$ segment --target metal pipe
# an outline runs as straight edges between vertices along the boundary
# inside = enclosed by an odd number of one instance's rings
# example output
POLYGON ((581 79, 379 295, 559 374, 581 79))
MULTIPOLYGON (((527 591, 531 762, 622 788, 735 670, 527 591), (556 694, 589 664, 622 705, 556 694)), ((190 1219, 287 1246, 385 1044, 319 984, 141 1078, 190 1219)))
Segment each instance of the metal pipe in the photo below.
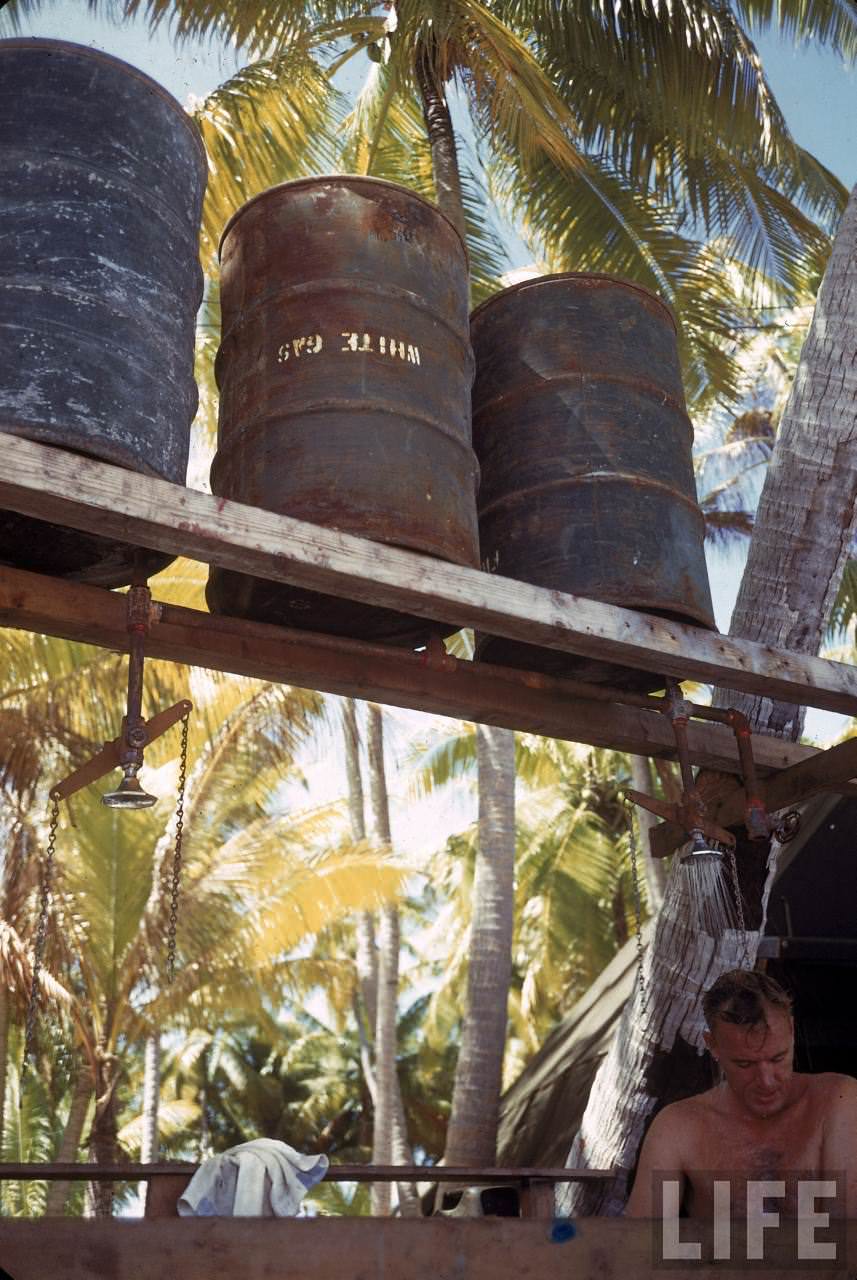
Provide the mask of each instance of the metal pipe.
POLYGON ((151 608, 151 592, 145 584, 135 584, 128 590, 127 627, 129 634, 129 656, 126 713, 123 731, 123 742, 120 754, 120 761, 127 775, 129 771, 126 766, 135 765, 137 769, 143 764, 143 750, 147 737, 142 717, 143 671, 144 665, 144 644, 148 633, 151 608))
POLYGON ((745 824, 750 840, 766 840, 771 834, 771 821, 761 794, 752 751, 751 731, 748 719, 744 714, 731 708, 728 714, 728 721, 734 732, 740 760, 747 802, 745 813, 745 824))

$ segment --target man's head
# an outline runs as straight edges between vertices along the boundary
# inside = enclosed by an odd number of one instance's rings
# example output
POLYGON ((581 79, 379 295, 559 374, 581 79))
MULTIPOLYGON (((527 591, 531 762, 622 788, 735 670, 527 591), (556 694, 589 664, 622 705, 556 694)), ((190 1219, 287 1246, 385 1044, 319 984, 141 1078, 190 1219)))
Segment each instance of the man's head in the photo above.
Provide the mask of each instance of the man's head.
POLYGON ((704 1038, 738 1103, 747 1111, 760 1118, 774 1115, 788 1103, 792 1076, 794 1036, 790 997, 774 980, 759 971, 733 970, 722 975, 703 996, 703 1009, 708 1027, 704 1038))

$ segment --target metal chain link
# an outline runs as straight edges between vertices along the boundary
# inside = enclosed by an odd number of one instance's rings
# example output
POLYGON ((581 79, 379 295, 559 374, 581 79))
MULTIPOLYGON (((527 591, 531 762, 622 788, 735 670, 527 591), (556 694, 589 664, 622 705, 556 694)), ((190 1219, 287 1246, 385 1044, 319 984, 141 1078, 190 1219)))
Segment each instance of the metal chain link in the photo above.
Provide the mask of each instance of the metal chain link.
POLYGON ((30 989, 26 1014, 24 1051, 22 1069, 22 1080, 26 1073, 29 1061, 35 1052, 39 978, 42 967, 47 935, 50 896, 57 832, 59 820, 59 799, 51 794, 49 814, 49 831, 45 861, 42 870, 39 913, 33 951, 33 960, 30 989))
POLYGON ((743 967, 749 969, 751 968, 743 906, 743 896, 741 890, 734 847, 729 847, 728 852, 729 862, 734 891, 738 926, 741 933, 742 947, 743 967))
POLYGON ((642 934, 642 914, 638 860, 638 850, 634 818, 633 803, 627 796, 623 796, 628 829, 630 858, 631 862, 636 930, 637 960, 637 982, 640 994, 640 1016, 644 1015, 647 1008, 648 994, 643 975, 644 949, 642 934))
POLYGON ((189 712, 182 719, 182 730, 177 804, 176 809, 176 828, 174 854, 169 886, 170 902, 166 973, 167 983, 172 984, 175 977, 176 953, 176 941, 182 865, 182 848, 184 817, 184 802, 187 772, 189 712))

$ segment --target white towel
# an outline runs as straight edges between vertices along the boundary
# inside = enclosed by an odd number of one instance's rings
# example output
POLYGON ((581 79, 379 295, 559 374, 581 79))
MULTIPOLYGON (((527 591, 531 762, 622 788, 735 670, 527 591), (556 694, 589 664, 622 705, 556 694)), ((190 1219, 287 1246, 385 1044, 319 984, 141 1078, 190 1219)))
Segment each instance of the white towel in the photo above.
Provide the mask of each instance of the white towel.
POLYGON ((306 1156, 282 1142, 269 1139, 258 1139, 234 1147, 205 1161, 196 1172, 178 1203, 178 1216, 246 1216, 251 1217, 294 1216, 306 1192, 324 1177, 330 1162, 325 1155, 306 1156))

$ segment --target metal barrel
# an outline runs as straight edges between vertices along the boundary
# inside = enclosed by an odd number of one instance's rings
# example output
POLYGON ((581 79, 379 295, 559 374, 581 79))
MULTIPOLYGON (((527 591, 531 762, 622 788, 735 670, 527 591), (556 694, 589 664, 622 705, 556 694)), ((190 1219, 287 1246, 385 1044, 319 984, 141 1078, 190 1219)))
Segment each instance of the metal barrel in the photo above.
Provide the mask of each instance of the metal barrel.
MULTIPOLYGON (((644 288, 604 274, 567 273, 525 281, 494 296, 473 312, 470 329, 477 364, 473 400, 474 447, 483 473, 478 506, 482 568, 528 583, 711 628, 714 621, 703 546, 704 522, 697 503, 691 453, 693 429, 686 411, 673 317, 665 303, 644 288)), ((482 660, 634 690, 652 690, 664 683, 652 674, 495 637, 479 636, 476 656, 482 660)))
MULTIPOLYGON (((207 168, 202 142, 194 122, 159 84, 128 64, 87 47, 46 39, 9 39, 0 44, 0 430, 179 483, 186 479, 190 426, 198 404, 193 372, 195 315, 203 292, 198 240, 207 168)), ((153 573, 171 557, 7 512, 0 512, 0 562, 107 586, 126 584, 135 572, 153 573)))
MULTIPOLYGON (((219 442, 210 480, 214 494, 391 545, 417 550, 460 565, 479 565, 475 494, 478 470, 471 445, 470 404, 473 365, 468 326, 468 277, 464 243, 448 219, 417 194, 384 180, 335 175, 284 183, 249 201, 228 223, 221 241, 222 338, 215 368, 220 395, 219 442)), ((418 645, 432 628, 425 620, 212 567, 207 594, 210 610, 325 633, 418 645)))

